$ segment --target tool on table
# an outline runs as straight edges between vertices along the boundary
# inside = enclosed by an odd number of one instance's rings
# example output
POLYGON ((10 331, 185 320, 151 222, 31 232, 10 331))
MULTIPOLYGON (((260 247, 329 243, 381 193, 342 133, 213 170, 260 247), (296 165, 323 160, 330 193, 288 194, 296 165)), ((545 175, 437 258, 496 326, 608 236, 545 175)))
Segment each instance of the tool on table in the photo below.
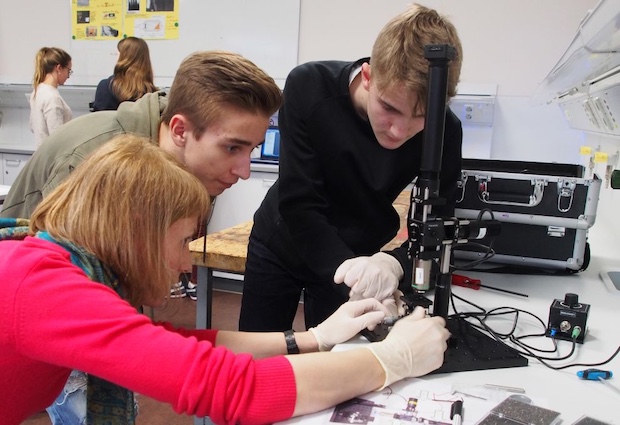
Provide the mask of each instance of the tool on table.
POLYGON ((461 425, 462 421, 463 401, 459 400, 458 400, 454 402, 453 402, 451 406, 450 418, 452 419, 452 424, 455 425, 461 425))
POLYGON ((481 287, 484 288, 507 293, 524 297, 528 297, 528 295, 521 293, 504 289, 486 285, 482 284, 480 279, 473 279, 463 275, 453 274, 452 277, 452 285, 470 288, 478 291, 481 287))
POLYGON ((485 388, 501 390, 514 393, 524 394, 525 392, 524 388, 506 386, 493 384, 484 384, 485 388))
POLYGON ((611 371, 599 369, 586 369, 577 372, 577 376, 582 379, 587 380, 598 380, 610 389, 617 394, 620 394, 620 388, 606 381, 613 377, 613 372, 611 371))
POLYGON ((607 379, 600 376, 598 378, 601 383, 602 383, 616 393, 620 395, 620 389, 609 382, 608 382, 605 380, 607 379))
POLYGON ((613 372, 605 370, 597 369, 586 369, 577 372, 577 376, 582 379, 589 380, 593 380, 608 379, 613 377, 613 372))

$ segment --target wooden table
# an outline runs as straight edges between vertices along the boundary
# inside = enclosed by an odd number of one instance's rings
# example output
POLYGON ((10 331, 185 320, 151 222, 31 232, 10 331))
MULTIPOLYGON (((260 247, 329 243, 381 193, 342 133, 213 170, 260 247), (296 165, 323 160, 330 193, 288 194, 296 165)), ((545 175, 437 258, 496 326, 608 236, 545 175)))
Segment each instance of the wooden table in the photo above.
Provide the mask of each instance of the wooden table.
MULTIPOLYGON (((241 274, 245 273, 245 266, 249 236, 253 222, 248 221, 206 236, 206 256, 203 249, 204 245, 204 237, 192 241, 189 246, 192 256, 192 264, 198 266, 197 287, 197 310, 196 327, 200 329, 211 327, 213 278, 213 271, 218 271, 241 274)), ((406 216, 409 208, 410 190, 405 190, 397 198, 393 204, 401 219, 401 227, 396 237, 382 248, 385 250, 391 250, 402 244, 407 237, 406 228, 406 216)))
POLYGON ((204 250, 204 237, 192 241, 189 246, 192 257, 192 264, 197 266, 197 308, 196 327, 200 329, 211 329, 213 276, 213 270, 241 274, 245 273, 245 266, 249 236, 253 222, 248 221, 227 229, 206 236, 206 256, 204 250))

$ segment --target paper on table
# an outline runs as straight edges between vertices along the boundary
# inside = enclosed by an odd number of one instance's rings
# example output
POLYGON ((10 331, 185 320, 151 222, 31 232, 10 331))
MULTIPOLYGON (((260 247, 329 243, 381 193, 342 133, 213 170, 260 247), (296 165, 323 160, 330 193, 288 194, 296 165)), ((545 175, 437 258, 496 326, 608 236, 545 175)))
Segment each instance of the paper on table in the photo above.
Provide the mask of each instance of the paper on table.
POLYGON ((372 392, 332 408, 313 414, 291 419, 280 423, 288 425, 297 424, 316 424, 351 423, 381 425, 409 425, 417 419, 442 424, 452 424, 450 417, 450 407, 455 400, 463 400, 463 425, 472 425, 484 417, 498 402, 497 398, 487 399, 464 396, 455 392, 450 386, 438 384, 422 379, 407 379, 394 384, 380 392, 372 392))

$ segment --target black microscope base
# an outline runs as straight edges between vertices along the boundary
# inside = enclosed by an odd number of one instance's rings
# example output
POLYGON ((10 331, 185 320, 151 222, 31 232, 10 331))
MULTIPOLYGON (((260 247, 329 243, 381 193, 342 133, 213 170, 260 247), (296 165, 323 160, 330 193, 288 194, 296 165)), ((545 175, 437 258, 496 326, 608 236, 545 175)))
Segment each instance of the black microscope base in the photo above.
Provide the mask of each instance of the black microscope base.
POLYGON ((528 360, 513 349, 483 333, 464 320, 453 318, 448 318, 447 327, 452 336, 448 349, 444 356, 444 363, 440 368, 430 373, 442 373, 493 369, 528 366, 528 360))

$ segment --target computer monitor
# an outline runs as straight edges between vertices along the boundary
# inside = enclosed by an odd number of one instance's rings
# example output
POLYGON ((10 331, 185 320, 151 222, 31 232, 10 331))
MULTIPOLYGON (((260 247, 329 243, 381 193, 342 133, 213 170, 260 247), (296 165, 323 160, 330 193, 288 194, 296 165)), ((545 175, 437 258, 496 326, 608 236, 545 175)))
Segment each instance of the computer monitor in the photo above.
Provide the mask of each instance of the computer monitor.
POLYGON ((267 131, 265 136, 265 140, 261 147, 261 152, 260 159, 265 160, 269 160, 276 161, 279 159, 280 149, 280 133, 278 127, 269 127, 267 131))

